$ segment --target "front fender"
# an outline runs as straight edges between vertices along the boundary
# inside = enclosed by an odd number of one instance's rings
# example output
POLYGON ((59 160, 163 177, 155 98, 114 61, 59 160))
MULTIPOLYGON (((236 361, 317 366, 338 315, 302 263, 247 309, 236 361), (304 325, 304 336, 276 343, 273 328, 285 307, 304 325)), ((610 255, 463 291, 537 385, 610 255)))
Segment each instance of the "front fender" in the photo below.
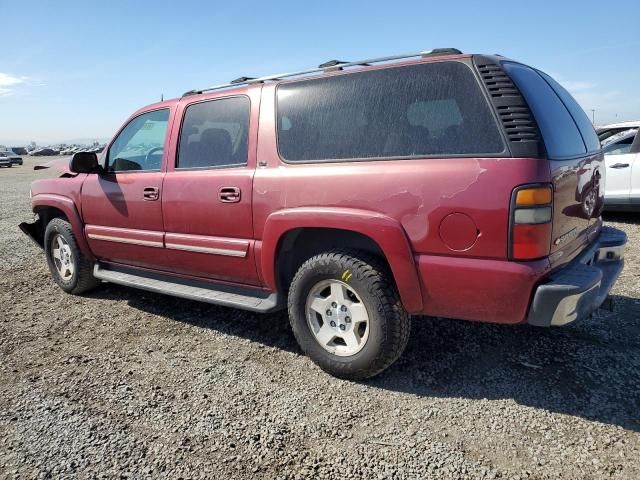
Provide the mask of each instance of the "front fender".
POLYGON ((62 211, 71 225, 78 246, 85 256, 91 260, 95 259, 87 243, 84 235, 83 224, 75 205, 72 199, 58 194, 35 194, 32 199, 32 206, 35 213, 40 208, 52 207, 62 211))
POLYGON ((281 210, 273 213, 267 218, 263 233, 260 265, 263 281, 275 292, 277 288, 276 275, 276 253, 281 238, 289 231, 300 228, 329 228, 352 231, 367 236, 377 244, 383 252, 390 267, 404 307, 410 313, 420 312, 423 307, 420 283, 412 251, 402 226, 397 220, 379 213, 365 210, 342 208, 301 207, 281 210))

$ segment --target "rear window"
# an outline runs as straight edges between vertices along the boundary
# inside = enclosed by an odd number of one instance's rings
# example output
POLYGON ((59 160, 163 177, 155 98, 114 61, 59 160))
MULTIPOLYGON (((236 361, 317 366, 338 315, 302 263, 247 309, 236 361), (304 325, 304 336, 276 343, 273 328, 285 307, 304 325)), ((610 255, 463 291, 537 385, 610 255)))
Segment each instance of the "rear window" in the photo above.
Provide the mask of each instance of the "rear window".
POLYGON ((493 116, 471 70, 466 65, 456 62, 439 62, 335 76, 282 84, 277 90, 278 149, 283 159, 294 162, 462 155, 497 155, 505 152, 505 147, 493 116))
POLYGON ((579 129, 588 152, 593 152, 600 149, 600 142, 596 133, 593 125, 584 111, 570 93, 550 76, 542 72, 538 72, 547 82, 561 99, 565 106, 569 111, 579 129))
POLYGON ((521 91, 530 107, 544 139, 545 147, 550 158, 558 158, 579 156, 586 153, 585 143, 575 121, 561 100, 548 83, 534 70, 524 65, 510 62, 503 62, 503 68, 521 91))

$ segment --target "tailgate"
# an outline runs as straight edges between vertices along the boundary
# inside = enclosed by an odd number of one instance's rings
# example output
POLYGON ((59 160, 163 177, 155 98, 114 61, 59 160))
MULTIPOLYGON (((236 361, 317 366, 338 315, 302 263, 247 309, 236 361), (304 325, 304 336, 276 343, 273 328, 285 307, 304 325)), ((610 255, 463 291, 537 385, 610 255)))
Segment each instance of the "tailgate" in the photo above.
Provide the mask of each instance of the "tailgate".
POLYGON ((552 78, 544 73, 520 63, 505 61, 502 66, 523 95, 534 117, 542 137, 554 189, 553 221, 550 250, 552 263, 556 265, 568 261, 580 252, 591 238, 591 233, 599 228, 599 219, 603 205, 605 168, 600 143, 593 126, 585 113, 572 96, 552 78))

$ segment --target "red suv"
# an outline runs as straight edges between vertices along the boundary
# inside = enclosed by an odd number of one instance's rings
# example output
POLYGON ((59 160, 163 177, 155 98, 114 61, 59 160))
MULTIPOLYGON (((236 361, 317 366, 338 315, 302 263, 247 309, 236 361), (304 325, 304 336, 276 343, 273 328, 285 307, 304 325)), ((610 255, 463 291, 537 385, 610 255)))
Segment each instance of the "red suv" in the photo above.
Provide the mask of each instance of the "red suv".
POLYGON ((324 370, 342 378, 363 379, 381 372, 400 357, 410 334, 410 315, 429 315, 508 324, 562 325, 588 315, 602 304, 623 267, 624 233, 601 225, 605 172, 600 144, 588 117, 564 88, 543 72, 500 56, 466 55, 454 49, 439 49, 415 54, 352 62, 330 61, 313 70, 260 78, 243 77, 228 84, 187 92, 183 97, 146 106, 132 115, 101 154, 77 153, 59 178, 38 180, 32 184, 32 204, 38 220, 20 227, 44 248, 53 278, 65 292, 80 294, 106 281, 196 300, 262 312, 288 307, 292 329, 303 351, 324 370))

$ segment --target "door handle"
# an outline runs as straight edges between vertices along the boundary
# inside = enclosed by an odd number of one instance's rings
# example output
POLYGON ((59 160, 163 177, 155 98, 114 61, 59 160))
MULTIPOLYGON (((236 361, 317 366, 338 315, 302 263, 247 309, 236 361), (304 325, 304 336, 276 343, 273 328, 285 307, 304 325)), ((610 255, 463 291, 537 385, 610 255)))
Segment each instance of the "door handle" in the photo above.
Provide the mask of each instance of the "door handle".
POLYGON ((236 203, 240 201, 241 197, 241 191, 239 187, 222 187, 219 191, 219 200, 224 203, 236 203))
POLYGON ((629 167, 629 163, 617 163, 613 165, 609 168, 620 169, 629 167))
POLYGON ((157 187, 145 187, 143 190, 143 196, 144 200, 153 201, 158 200, 159 198, 159 188, 157 187))

